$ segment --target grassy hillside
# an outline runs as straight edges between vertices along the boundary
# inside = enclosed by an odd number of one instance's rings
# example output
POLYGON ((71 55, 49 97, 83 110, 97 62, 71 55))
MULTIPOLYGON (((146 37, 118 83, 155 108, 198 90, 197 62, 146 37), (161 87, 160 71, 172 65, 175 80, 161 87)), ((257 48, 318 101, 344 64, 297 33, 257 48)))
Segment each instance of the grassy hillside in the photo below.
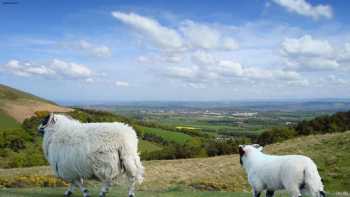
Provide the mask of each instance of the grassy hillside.
POLYGON ((145 134, 151 134, 162 137, 165 140, 171 142, 175 142, 181 144, 185 143, 186 141, 191 139, 192 137, 189 135, 182 133, 178 132, 170 131, 164 129, 156 128, 144 127, 140 127, 141 131, 142 129, 145 134))
MULTIPOLYGON (((20 123, 25 119, 33 116, 35 111, 49 111, 66 112, 72 110, 68 108, 61 107, 52 102, 33 95, 4 85, 0 84, 0 109, 3 113, 0 113, 0 122, 2 118, 3 119, 8 120, 6 115, 14 119, 20 123)), ((4 125, 0 128, 10 128, 4 125)), ((10 122, 14 121, 6 121, 12 126, 10 122)))
MULTIPOLYGON (((147 191, 168 191, 175 187, 181 187, 202 190, 219 190, 240 192, 251 190, 246 180, 246 176, 239 163, 239 159, 238 155, 216 157, 180 160, 144 161, 145 170, 145 182, 141 185, 140 190, 147 191)), ((320 173, 325 182, 326 190, 331 192, 342 191, 350 192, 350 131, 343 133, 338 133, 322 135, 313 135, 289 140, 282 143, 270 145, 265 148, 265 152, 277 154, 303 154, 309 156, 315 161, 319 168, 320 173)), ((29 186, 33 185, 38 186, 44 185, 45 176, 51 175, 51 170, 47 167, 35 167, 33 168, 12 169, 6 170, 0 170, 0 185, 17 186, 15 185, 29 186)))
POLYGON ((0 110, 0 129, 17 128, 21 127, 20 126, 20 124, 13 118, 4 112, 5 111, 0 110))
POLYGON ((152 142, 144 140, 139 140, 139 149, 141 153, 147 152, 151 152, 155 151, 162 150, 163 147, 159 144, 152 142))
POLYGON ((0 85, 0 100, 15 100, 26 99, 31 100, 48 103, 52 104, 56 104, 52 102, 36 96, 26 92, 1 84, 0 85))

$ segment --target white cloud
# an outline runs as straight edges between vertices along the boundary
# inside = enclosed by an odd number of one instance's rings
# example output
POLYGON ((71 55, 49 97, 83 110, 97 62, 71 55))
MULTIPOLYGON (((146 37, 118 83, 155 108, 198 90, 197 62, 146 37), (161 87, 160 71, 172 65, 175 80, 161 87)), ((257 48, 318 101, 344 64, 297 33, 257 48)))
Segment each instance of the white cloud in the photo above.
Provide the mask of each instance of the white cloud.
POLYGON ((177 66, 175 67, 168 67, 166 73, 166 75, 173 78, 177 78, 192 81, 197 81, 197 79, 196 79, 199 74, 199 68, 195 66, 191 67, 181 67, 177 66))
POLYGON ((129 85, 129 83, 125 81, 115 81, 115 86, 120 87, 128 87, 129 85))
POLYGON ((310 82, 306 79, 303 79, 299 80, 289 81, 288 80, 287 85, 292 86, 302 87, 306 87, 310 85, 310 82))
POLYGON ((217 61, 215 57, 209 53, 202 51, 197 51, 193 53, 191 57, 192 62, 200 66, 205 65, 211 65, 217 63, 217 61))
POLYGON ((220 61, 219 61, 217 66, 213 67, 214 69, 212 70, 214 70, 222 75, 237 76, 241 76, 243 73, 244 72, 242 67, 240 63, 227 60, 222 60, 220 61))
POLYGON ((185 37, 189 42, 192 48, 208 49, 231 50, 238 49, 239 47, 237 42, 232 38, 223 36, 219 30, 212 28, 207 25, 201 24, 188 20, 184 22, 183 22, 181 27, 180 28, 185 37))
POLYGON ((299 38, 286 38, 282 43, 282 47, 281 51, 283 56, 285 57, 285 61, 289 69, 299 70, 306 71, 329 70, 334 70, 340 67, 340 65, 336 57, 337 52, 331 44, 326 40, 318 40, 313 38, 309 35, 306 35, 299 38))
POLYGON ((317 5, 312 5, 305 0, 272 0, 272 1, 281 6, 287 9, 288 11, 296 13, 300 15, 301 15, 313 18, 315 20, 317 20, 323 17, 329 19, 333 17, 333 12, 331 6, 327 5, 321 5, 323 4, 317 5))
POLYGON ((314 39, 309 35, 305 35, 299 38, 286 38, 282 43, 282 52, 286 54, 286 55, 305 56, 332 56, 334 52, 333 48, 327 40, 320 40, 314 39))
POLYGON ((286 71, 278 69, 269 69, 265 68, 265 69, 254 67, 247 67, 249 68, 245 68, 244 71, 243 75, 248 78, 262 80, 273 80, 292 81, 298 80, 301 78, 300 74, 294 71, 286 71))
POLYGON ((27 76, 25 77, 34 76, 40 76, 49 78, 53 78, 76 79, 85 79, 91 82, 93 76, 97 75, 87 67, 85 65, 79 64, 72 62, 68 62, 58 59, 54 59, 50 61, 45 63, 35 63, 16 60, 11 60, 5 64, 0 66, 3 71, 11 73, 18 76, 27 76))
POLYGON ((140 34, 145 36, 151 40, 154 44, 161 48, 168 49, 179 49, 183 47, 183 41, 180 35, 174 30, 170 28, 164 26, 159 23, 156 20, 133 13, 124 13, 115 11, 111 13, 115 18, 124 23, 132 27, 137 30, 140 34))
POLYGON ((112 52, 110 48, 106 46, 102 45, 98 46, 91 43, 85 40, 80 40, 77 48, 81 50, 86 51, 88 53, 98 57, 110 57, 112 54, 112 52))
POLYGON ((62 60, 57 59, 53 59, 50 63, 50 65, 49 66, 56 70, 56 72, 60 73, 63 76, 70 78, 88 78, 92 76, 93 74, 93 73, 89 68, 84 65, 75 63, 73 62, 66 62, 62 60))
POLYGON ((339 56, 339 60, 344 61, 350 61, 350 43, 348 42, 349 43, 345 43, 344 48, 341 52, 339 56))
POLYGON ((34 75, 47 76, 51 76, 55 74, 55 71, 45 66, 36 64, 32 64, 31 62, 21 62, 17 60, 13 59, 15 60, 11 60, 7 63, 1 66, 2 69, 15 75, 20 76, 30 76, 34 75))
POLYGON ((150 41, 159 48, 163 50, 174 51, 176 52, 181 51, 185 51, 191 49, 195 50, 199 49, 214 50, 234 50, 239 48, 237 41, 231 37, 224 35, 218 28, 214 28, 208 25, 207 25, 189 20, 184 21, 179 25, 178 29, 174 28, 170 28, 160 24, 157 20, 147 17, 143 16, 133 13, 124 13, 115 11, 111 14, 120 21, 130 26, 140 33, 141 37, 142 36, 150 41))

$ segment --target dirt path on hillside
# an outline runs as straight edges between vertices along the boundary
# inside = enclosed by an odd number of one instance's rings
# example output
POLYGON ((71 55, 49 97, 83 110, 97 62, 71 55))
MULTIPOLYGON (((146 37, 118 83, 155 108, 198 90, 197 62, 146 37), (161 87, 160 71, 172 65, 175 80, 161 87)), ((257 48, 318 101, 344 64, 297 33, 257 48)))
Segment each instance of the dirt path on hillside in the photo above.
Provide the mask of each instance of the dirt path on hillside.
POLYGON ((0 108, 3 110, 12 117, 16 119, 18 122, 22 123, 25 119, 30 117, 33 116, 36 111, 40 111, 59 112, 68 112, 73 110, 73 109, 62 107, 48 103, 46 103, 30 100, 17 100, 15 101, 11 101, 7 102, 3 105, 0 108))

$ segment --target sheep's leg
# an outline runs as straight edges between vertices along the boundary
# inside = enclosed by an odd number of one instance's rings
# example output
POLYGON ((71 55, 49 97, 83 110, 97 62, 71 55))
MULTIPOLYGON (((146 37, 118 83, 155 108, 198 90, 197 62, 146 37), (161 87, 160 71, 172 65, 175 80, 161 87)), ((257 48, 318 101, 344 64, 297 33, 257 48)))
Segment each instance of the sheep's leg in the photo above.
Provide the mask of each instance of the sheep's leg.
POLYGON ((258 191, 254 189, 253 193, 253 197, 260 197, 261 191, 258 191))
POLYGON ((274 191, 272 190, 267 190, 266 193, 266 197, 273 197, 274 195, 274 191))
POLYGON ((135 197, 135 192, 136 178, 134 176, 130 176, 132 177, 129 177, 129 181, 128 196, 131 197, 135 197))
POLYGON ((302 197, 300 190, 297 188, 293 188, 295 189, 290 189, 289 192, 291 193, 291 197, 302 197))
POLYGON ((106 193, 108 193, 109 189, 110 186, 111 188, 112 182, 110 181, 105 181, 102 183, 102 187, 99 194, 99 197, 105 197, 106 193))
POLYGON ((67 197, 71 196, 73 194, 74 188, 74 184, 72 183, 70 183, 70 185, 68 189, 64 192, 64 196, 67 197))
POLYGON ((78 180, 74 181, 74 184, 79 187, 81 192, 83 193, 83 197, 90 197, 90 195, 88 189, 87 190, 84 186, 83 188, 83 179, 79 180, 81 181, 78 180))

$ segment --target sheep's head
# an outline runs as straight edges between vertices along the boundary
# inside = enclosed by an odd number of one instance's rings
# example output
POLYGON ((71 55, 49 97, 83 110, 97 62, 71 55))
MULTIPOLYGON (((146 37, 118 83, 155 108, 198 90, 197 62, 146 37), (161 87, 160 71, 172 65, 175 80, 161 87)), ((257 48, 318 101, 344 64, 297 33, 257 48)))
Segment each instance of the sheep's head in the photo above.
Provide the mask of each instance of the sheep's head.
POLYGON ((56 120, 54 116, 54 113, 50 113, 49 115, 44 118, 38 128, 38 132, 43 135, 44 135, 45 131, 45 129, 53 125, 54 123, 55 125, 56 120))
POLYGON ((251 145, 239 145, 240 162, 241 165, 243 165, 243 158, 247 156, 249 153, 250 152, 256 150, 254 151, 258 150, 260 153, 263 149, 263 146, 261 146, 258 144, 253 144, 251 145))

